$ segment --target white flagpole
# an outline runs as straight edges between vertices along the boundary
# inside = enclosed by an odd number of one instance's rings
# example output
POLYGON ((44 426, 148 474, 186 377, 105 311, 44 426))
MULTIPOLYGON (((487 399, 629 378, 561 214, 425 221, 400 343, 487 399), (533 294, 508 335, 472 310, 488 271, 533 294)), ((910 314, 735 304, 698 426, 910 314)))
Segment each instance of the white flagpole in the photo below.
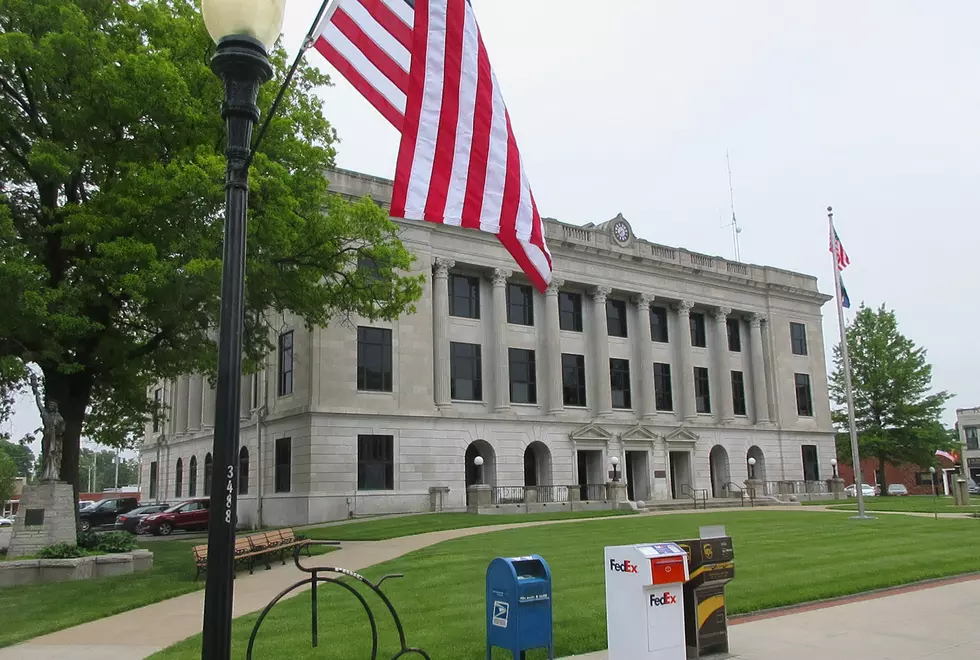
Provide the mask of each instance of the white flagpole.
POLYGON ((856 495, 858 503, 858 519, 866 519, 863 491, 863 482, 854 411, 850 364, 846 336, 843 306, 840 271, 838 267, 838 255, 840 246, 837 240, 833 222, 833 208, 828 206, 829 237, 834 247, 832 254, 836 299, 839 323, 841 352, 844 371, 848 417, 856 495))

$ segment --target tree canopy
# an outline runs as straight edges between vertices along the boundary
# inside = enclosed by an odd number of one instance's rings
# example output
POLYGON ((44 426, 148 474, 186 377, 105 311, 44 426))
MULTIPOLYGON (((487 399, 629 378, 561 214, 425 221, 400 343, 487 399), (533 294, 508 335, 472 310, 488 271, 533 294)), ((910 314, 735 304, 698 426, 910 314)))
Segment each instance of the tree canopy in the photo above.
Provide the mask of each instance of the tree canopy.
POLYGON ((14 491, 18 474, 17 466, 11 458, 4 452, 0 451, 0 510, 5 503, 12 498, 14 491))
MULTIPOLYGON (((100 492, 116 486, 115 451, 103 450, 94 451, 87 448, 81 448, 79 466, 81 485, 89 492, 100 492)), ((139 462, 134 459, 120 459, 118 487, 133 486, 139 482, 139 462)))
POLYGON ((23 438, 20 442, 14 443, 0 438, 0 452, 10 457, 14 462, 17 468, 17 474, 20 476, 31 477, 33 473, 35 461, 35 456, 29 445, 35 439, 29 435, 23 438))
MULTIPOLYGON (((952 396, 945 391, 932 392, 932 366, 927 362, 925 349, 917 346, 900 332, 895 312, 883 306, 876 310, 862 304, 854 319, 845 329, 851 370, 855 418, 861 456, 877 458, 883 476, 885 463, 910 463, 926 466, 936 463, 935 450, 954 446, 950 434, 942 425, 940 420, 945 403, 952 396)), ((842 355, 839 343, 834 350, 835 369, 830 379, 830 392, 835 404, 833 420, 844 432, 838 435, 838 455, 843 461, 852 462, 842 355)))
MULTIPOLYGON (((208 67, 214 49, 194 0, 0 0, 0 298, 0 415, 12 392, 22 387, 29 364, 42 371, 46 398, 57 402, 67 424, 60 478, 78 486, 80 435, 117 447, 140 434, 153 406, 146 395, 150 382, 188 372, 215 373, 223 215, 225 126, 220 116, 223 85, 208 67)), ((245 348, 247 368, 254 368, 271 349, 269 325, 281 314, 291 312, 313 327, 349 315, 386 320, 411 311, 422 290, 423 276, 410 274, 413 258, 398 239, 398 226, 371 200, 350 202, 328 193, 324 173, 333 163, 337 138, 313 90, 330 83, 326 76, 306 64, 300 68, 253 162, 248 220, 245 348), (361 257, 374 263, 370 273, 356 267, 361 257)), ((261 90, 259 105, 266 112, 286 72, 286 52, 273 50, 274 79, 261 90)))

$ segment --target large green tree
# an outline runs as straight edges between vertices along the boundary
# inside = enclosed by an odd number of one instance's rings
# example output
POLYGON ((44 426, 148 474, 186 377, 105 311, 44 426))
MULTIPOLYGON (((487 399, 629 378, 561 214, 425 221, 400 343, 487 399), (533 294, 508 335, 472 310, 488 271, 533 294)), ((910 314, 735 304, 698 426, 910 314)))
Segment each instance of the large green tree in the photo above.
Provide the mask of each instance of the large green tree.
MULTIPOLYGON (((854 319, 845 329, 851 369, 855 417, 861 457, 877 459, 883 480, 887 463, 897 464, 910 463, 925 466, 934 464, 936 449, 949 449, 952 445, 950 434, 939 422, 945 403, 952 396, 945 391, 932 392, 932 366, 927 362, 926 351, 900 332, 895 312, 883 306, 876 310, 862 304, 854 319)), ((852 463, 842 354, 838 343, 834 350, 835 368, 830 380, 830 392, 835 404, 833 420, 843 432, 838 435, 837 450, 841 459, 852 463)), ((882 493, 887 494, 887 484, 883 483, 882 493)))
MULTIPOLYGON (((220 115, 223 86, 208 67, 214 49, 194 0, 0 0, 0 297, 5 301, 0 320, 0 383, 7 394, 22 386, 29 365, 43 373, 45 396, 57 402, 67 425, 60 478, 79 487, 79 441, 82 434, 104 445, 119 446, 139 435, 152 409, 145 392, 152 381, 188 372, 214 373, 223 213, 225 127, 220 115)), ((253 368, 270 350, 271 323, 291 312, 313 327, 347 315, 389 319, 411 310, 422 291, 422 275, 409 275, 413 259, 398 239, 398 227, 370 200, 350 202, 328 193, 323 172, 333 164, 336 136, 314 91, 330 82, 325 75, 306 65, 300 68, 255 159, 250 182, 247 283, 246 365, 253 368), (357 269, 359 257, 372 261, 373 269, 357 269)), ((285 52, 277 48, 272 54, 276 77, 262 89, 259 105, 266 113, 288 66, 285 52)))
MULTIPOLYGON (((94 451, 83 447, 80 451, 79 469, 80 473, 80 481, 83 489, 92 492, 101 492, 106 489, 116 487, 115 451, 105 450, 94 451)), ((139 464, 136 459, 119 459, 119 478, 118 483, 120 487, 136 485, 139 480, 139 464)))
POLYGON ((33 436, 28 435, 21 439, 18 443, 10 442, 6 440, 0 439, 0 452, 10 457, 14 462, 17 467, 17 471, 18 475, 30 478, 33 473, 35 460, 34 454, 29 445, 34 441, 33 436))
POLYGON ((0 512, 2 512, 3 507, 12 497, 15 489, 18 472, 17 466, 13 460, 4 452, 0 452, 0 512))

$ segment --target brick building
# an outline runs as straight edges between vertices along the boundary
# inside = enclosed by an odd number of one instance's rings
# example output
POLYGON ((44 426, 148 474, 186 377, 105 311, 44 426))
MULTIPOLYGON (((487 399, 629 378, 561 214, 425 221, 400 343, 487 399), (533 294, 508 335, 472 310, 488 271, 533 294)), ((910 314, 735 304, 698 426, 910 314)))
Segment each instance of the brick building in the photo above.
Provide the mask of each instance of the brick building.
MULTIPOLYGON (((904 484, 911 495, 928 495, 933 493, 931 475, 927 467, 907 463, 899 465, 886 464, 884 484, 904 484)), ((940 494, 951 494, 950 481, 950 475, 957 472, 952 462, 945 458, 938 457, 940 464, 936 473, 936 485, 940 494)), ((861 460, 862 472, 863 483, 881 486, 882 482, 878 460, 874 458, 865 458, 861 460)), ((844 482, 849 485, 854 483, 854 474, 852 466, 842 462, 839 466, 839 473, 844 482)))

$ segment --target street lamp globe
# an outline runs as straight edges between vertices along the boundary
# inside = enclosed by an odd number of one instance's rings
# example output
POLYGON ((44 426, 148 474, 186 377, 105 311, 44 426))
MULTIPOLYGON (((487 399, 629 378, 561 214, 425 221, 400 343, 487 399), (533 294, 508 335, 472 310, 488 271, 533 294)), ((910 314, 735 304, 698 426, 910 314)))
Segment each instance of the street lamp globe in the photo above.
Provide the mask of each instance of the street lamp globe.
POLYGON ((929 468, 929 472, 933 475, 936 473, 936 469, 934 466, 930 466, 929 468))
POLYGON ((615 467, 619 464, 619 458, 615 456, 612 456, 610 460, 611 465, 615 467))
POLYGON ((242 35, 251 37, 260 42, 268 50, 273 47, 280 34, 284 16, 285 0, 202 0, 202 11, 206 29, 217 44, 224 37, 242 35))
POLYGON ((836 467, 838 464, 838 462, 836 458, 832 459, 831 459, 830 463, 832 467, 836 467))
POLYGON ((756 460, 754 457, 750 457, 747 462, 749 466, 755 466, 757 461, 756 460))
POLYGON ((475 466, 479 467, 483 466, 484 462, 484 460, 482 456, 476 456, 473 461, 475 466))

